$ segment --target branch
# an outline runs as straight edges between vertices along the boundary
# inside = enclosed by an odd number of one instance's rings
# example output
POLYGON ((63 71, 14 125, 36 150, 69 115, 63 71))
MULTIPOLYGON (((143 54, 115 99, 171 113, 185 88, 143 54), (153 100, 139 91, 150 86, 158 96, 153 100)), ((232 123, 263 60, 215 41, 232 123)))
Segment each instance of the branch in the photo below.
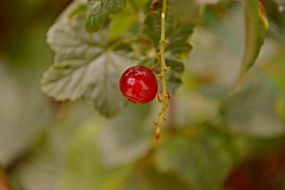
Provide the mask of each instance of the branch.
POLYGON ((162 105, 162 106, 161 110, 159 114, 159 118, 157 122, 155 122, 156 130, 156 139, 159 139, 160 137, 160 132, 161 126, 165 120, 166 120, 165 115, 167 111, 168 107, 167 101, 169 96, 167 92, 166 78, 166 74, 165 73, 170 69, 166 66, 165 55, 165 43, 166 23, 166 14, 167 4, 167 0, 163 0, 161 18, 161 29, 160 48, 159 52, 160 68, 160 72, 159 77, 161 81, 161 97, 159 98, 162 105))

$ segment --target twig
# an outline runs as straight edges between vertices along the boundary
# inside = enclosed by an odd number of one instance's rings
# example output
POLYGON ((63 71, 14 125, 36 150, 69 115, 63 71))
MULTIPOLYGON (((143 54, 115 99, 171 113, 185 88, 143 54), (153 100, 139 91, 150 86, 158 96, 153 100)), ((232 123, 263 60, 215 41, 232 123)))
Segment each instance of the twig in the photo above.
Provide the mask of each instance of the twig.
POLYGON ((160 72, 159 77, 161 81, 161 93, 160 97, 162 106, 161 110, 159 114, 159 117, 157 122, 155 122, 156 130, 156 139, 159 139, 160 137, 160 132, 161 126, 166 119, 165 116, 166 113, 168 108, 168 102, 167 104, 168 98, 167 88, 166 81, 166 77, 165 73, 170 69, 166 66, 165 55, 165 47, 166 19, 167 0, 163 0, 161 16, 161 31, 160 46, 159 55, 160 65, 160 72))

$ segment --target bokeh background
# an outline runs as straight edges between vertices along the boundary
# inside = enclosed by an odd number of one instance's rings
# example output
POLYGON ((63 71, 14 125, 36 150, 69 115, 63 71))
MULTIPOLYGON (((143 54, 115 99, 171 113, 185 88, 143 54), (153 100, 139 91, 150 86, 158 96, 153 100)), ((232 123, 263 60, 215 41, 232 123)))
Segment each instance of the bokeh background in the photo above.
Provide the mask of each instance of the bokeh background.
POLYGON ((270 28, 264 46, 255 66, 248 75, 246 84, 240 93, 233 96, 228 95, 237 77, 243 51, 244 33, 244 25, 242 7, 238 1, 222 0, 218 4, 207 7, 200 26, 196 27, 192 41, 194 49, 187 64, 183 79, 184 83, 171 101, 168 122, 163 131, 160 142, 154 140, 152 122, 158 112, 156 103, 144 106, 130 105, 114 119, 108 120, 102 117, 84 100, 73 102, 56 102, 40 92, 40 80, 43 73, 53 63, 53 54, 46 43, 46 32, 64 8, 69 4, 71 0, 0 0, 0 7, 0 180, 0 190, 9 189, 6 182, 8 177, 13 190, 188 190, 285 190, 285 18, 283 0, 263 0, 270 23, 270 28))

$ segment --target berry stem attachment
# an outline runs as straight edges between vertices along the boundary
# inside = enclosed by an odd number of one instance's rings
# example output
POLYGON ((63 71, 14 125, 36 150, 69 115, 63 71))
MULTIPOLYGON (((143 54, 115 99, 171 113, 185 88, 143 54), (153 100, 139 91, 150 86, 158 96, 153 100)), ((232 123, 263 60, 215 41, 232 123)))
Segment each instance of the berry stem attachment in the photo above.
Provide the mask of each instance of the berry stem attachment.
POLYGON ((153 64, 150 68, 150 70, 154 71, 159 65, 160 67, 160 62, 153 64))
POLYGON ((165 48, 166 24, 166 16, 167 4, 167 0, 162 0, 162 4, 161 21, 161 27, 160 47, 158 56, 160 65, 160 72, 159 76, 161 81, 161 89, 160 98, 162 106, 157 122, 155 122, 156 132, 156 139, 159 139, 160 137, 160 132, 161 126, 166 119, 165 117, 168 107, 168 102, 167 104, 168 98, 167 88, 166 79, 166 72, 170 69, 166 66, 165 55, 165 48))

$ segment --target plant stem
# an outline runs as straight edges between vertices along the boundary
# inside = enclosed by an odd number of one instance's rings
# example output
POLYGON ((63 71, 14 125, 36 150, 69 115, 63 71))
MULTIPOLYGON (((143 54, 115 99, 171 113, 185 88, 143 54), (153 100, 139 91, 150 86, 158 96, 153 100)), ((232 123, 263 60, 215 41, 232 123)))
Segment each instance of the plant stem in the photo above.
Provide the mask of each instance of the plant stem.
POLYGON ((166 14, 167 4, 167 0, 163 0, 162 4, 161 21, 161 29, 160 48, 159 52, 160 66, 160 72, 159 76, 161 80, 161 99, 160 99, 162 106, 161 110, 159 114, 159 118, 157 122, 156 123, 156 138, 159 139, 160 137, 160 129, 162 124, 165 119, 165 114, 168 108, 167 100, 168 100, 167 86, 166 81, 166 77, 165 73, 167 72, 168 68, 166 65, 165 56, 165 43, 166 23, 166 14))

